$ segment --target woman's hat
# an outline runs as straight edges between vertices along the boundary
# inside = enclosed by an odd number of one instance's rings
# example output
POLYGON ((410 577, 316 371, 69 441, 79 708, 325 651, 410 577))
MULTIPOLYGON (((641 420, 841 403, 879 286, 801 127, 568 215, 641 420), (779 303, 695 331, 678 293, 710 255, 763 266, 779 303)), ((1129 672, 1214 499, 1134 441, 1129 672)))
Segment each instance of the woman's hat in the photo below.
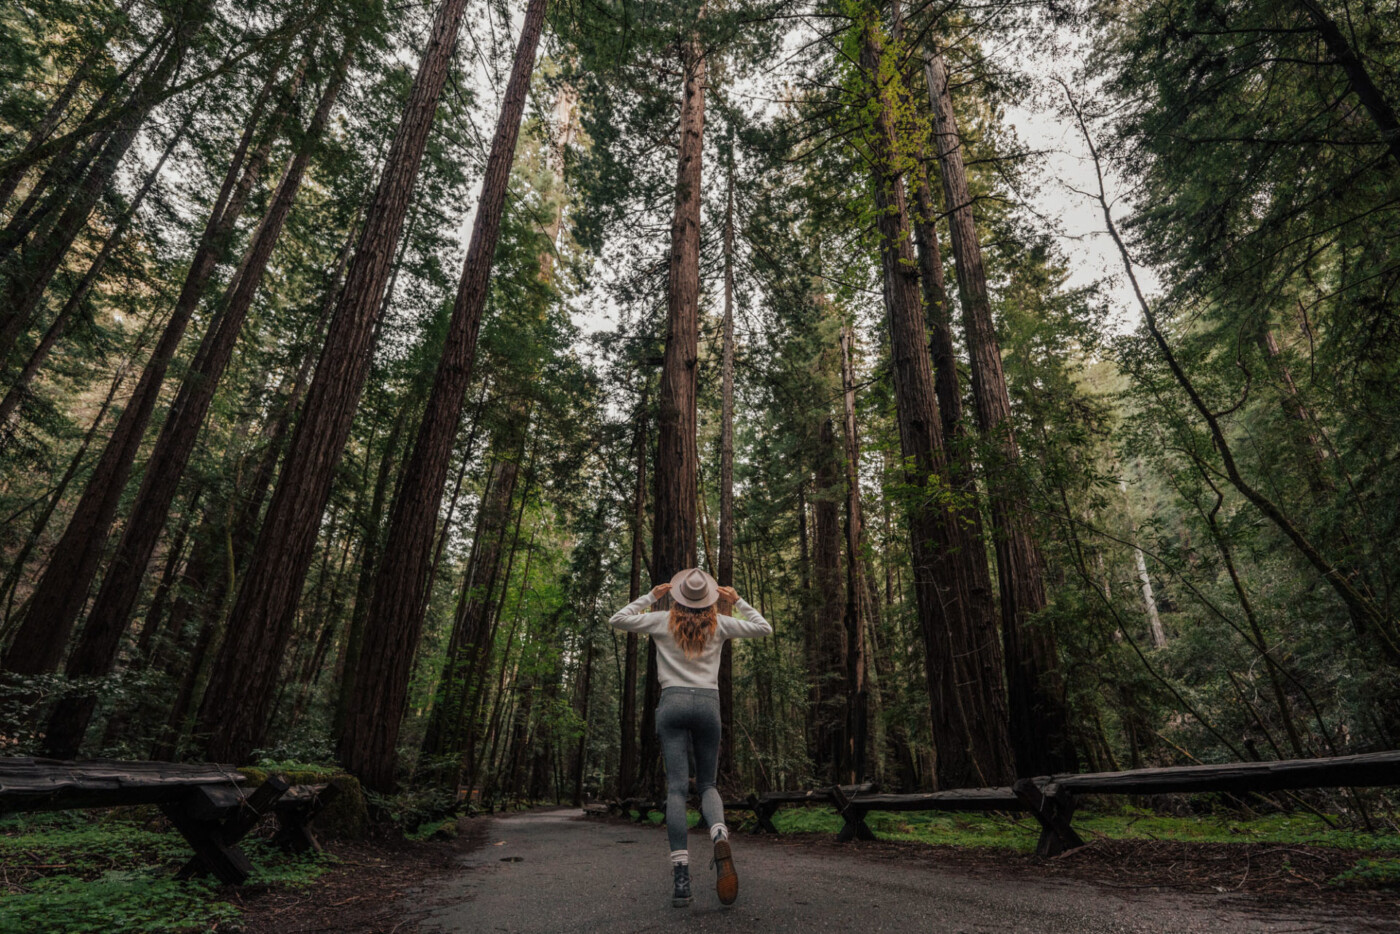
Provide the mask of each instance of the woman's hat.
POLYGON ((715 604, 719 597, 717 583, 711 575, 698 568, 680 570, 672 577, 670 595, 678 604, 692 608, 704 608, 715 604))

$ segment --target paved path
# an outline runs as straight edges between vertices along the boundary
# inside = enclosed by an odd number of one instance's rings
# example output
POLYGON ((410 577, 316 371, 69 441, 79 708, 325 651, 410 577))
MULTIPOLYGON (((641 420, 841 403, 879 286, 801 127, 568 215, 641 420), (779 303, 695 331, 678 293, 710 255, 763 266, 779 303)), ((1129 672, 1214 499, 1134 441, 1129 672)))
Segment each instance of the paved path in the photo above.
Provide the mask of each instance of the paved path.
POLYGON ((646 932, 932 932, 936 934, 1207 934, 1400 931, 1400 924, 1269 909, 1242 899, 1117 891, 1079 882, 977 878, 957 870, 790 845, 768 838, 736 835, 733 852, 741 883, 740 900, 728 910, 718 904, 704 835, 690 835, 696 896, 690 909, 672 909, 666 839, 661 828, 581 817, 578 810, 552 810, 489 819, 486 844, 462 857, 464 871, 433 892, 437 904, 423 926, 426 931, 532 934, 640 934, 646 932))

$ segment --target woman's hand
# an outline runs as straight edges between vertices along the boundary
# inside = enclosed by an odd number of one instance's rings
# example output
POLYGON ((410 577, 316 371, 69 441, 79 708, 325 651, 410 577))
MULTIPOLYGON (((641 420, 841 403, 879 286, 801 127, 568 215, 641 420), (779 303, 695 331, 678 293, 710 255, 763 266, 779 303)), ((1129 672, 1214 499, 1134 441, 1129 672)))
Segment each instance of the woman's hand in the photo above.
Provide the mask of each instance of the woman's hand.
POLYGON ((667 595, 671 588, 671 584, 667 582, 658 585, 652 589, 651 594, 654 600, 658 600, 667 595))
POLYGON ((717 590, 720 599, 732 607, 737 605, 739 598, 736 590, 732 587, 726 587, 720 586, 717 590))

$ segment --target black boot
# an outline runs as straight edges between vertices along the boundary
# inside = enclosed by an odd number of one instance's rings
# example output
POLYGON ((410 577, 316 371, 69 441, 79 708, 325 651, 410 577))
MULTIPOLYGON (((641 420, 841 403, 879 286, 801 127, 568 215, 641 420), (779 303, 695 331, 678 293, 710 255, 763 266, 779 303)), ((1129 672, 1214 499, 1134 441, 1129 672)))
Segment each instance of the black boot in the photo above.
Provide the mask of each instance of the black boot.
POLYGON ((672 901, 673 907, 685 907, 690 905, 692 897, 688 864, 674 864, 673 869, 673 880, 674 884, 672 901))

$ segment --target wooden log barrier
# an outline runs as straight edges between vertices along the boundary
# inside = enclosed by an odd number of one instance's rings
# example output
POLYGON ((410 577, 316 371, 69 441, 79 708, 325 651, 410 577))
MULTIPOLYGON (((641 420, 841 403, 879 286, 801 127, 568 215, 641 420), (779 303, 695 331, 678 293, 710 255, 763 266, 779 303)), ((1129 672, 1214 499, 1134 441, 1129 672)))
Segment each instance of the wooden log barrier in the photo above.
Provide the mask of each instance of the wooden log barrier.
POLYGON ((863 803, 858 804, 842 790, 840 786, 833 786, 829 792, 834 806, 843 819, 843 825, 837 836, 837 842, 847 842, 853 839, 868 840, 874 841, 876 837, 865 821, 867 810, 863 803))
POLYGON ((1036 854, 1042 857, 1050 857, 1084 845, 1083 841, 1073 829, 1071 823, 1076 804, 1073 794, 1061 789, 1047 795, 1034 779, 1019 779, 1013 787, 1016 795, 1041 825, 1041 834, 1037 843, 1036 854))
POLYGON ((231 766, 215 764, 185 764, 161 762, 106 760, 71 761, 24 757, 0 757, 0 813, 162 804, 184 798, 193 786, 207 786, 232 790, 247 780, 231 766))
POLYGON ((312 820, 341 794, 340 786, 333 784, 308 786, 297 786, 277 801, 274 808, 279 827, 271 842, 285 850, 296 853, 321 852, 322 847, 309 826, 312 820))
POLYGON ((237 844, 278 801, 291 786, 283 775, 270 775, 250 796, 234 793, 232 801, 226 789, 199 787, 192 789, 185 799, 161 804, 162 810, 195 850, 195 854, 176 875, 177 879, 186 880, 209 872, 225 884, 240 885, 248 878, 253 868, 237 844))
POLYGON ((767 800, 762 796, 755 804, 753 810, 756 824, 754 833, 760 833, 765 832, 775 834, 779 832, 771 820, 781 803, 767 800))
POLYGON ((1021 811, 1027 807, 1010 787, 978 789, 957 789, 939 792, 906 794, 875 794, 852 796, 843 808, 838 806, 845 820, 837 838, 838 843, 853 839, 874 840, 878 839, 865 822, 866 815, 873 811, 901 812, 908 811, 1021 811))
POLYGON ((1390 751, 1337 757, 1155 768, 1117 772, 1058 775, 1036 779, 1048 795, 1062 790, 1078 794, 1112 794, 1145 795, 1172 793, 1244 793, 1334 787, 1400 786, 1400 750, 1390 751))

